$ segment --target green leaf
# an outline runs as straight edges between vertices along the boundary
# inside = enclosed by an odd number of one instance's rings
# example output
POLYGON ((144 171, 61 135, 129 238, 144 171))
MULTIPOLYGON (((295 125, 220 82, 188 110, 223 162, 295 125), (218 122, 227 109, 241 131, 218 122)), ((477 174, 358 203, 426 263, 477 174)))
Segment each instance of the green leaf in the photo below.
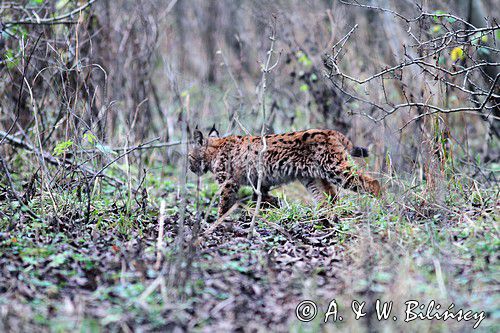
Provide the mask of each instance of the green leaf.
POLYGON ((441 26, 439 25, 433 25, 431 29, 431 33, 435 33, 433 34, 440 32, 441 28, 441 26))
POLYGON ((474 45, 478 45, 481 41, 483 43, 487 43, 488 41, 488 36, 478 32, 474 34, 471 39, 471 43, 474 45))
POLYGON ((4 40, 8 40, 10 37, 10 35, 4 30, 1 31, 1 36, 4 40))
POLYGON ((248 271, 248 269, 246 267, 239 265, 237 262, 231 261, 226 265, 227 268, 235 270, 241 273, 244 273, 248 271))
POLYGON ((22 256, 21 259, 22 259, 24 263, 32 265, 36 265, 38 262, 38 261, 35 257, 29 256, 22 256))
MULTIPOLYGON (((442 15, 447 13, 441 10, 438 10, 434 12, 434 14, 438 15, 442 15)), ((436 23, 439 23, 440 21, 440 17, 438 16, 434 16, 433 18, 436 23)))
POLYGON ((309 86, 306 84, 302 84, 299 89, 301 90, 299 91, 307 92, 309 90, 309 86))
POLYGON ((458 46, 460 47, 455 47, 455 48, 451 50, 450 54, 452 61, 456 62, 459 58, 461 60, 465 59, 465 54, 463 48, 464 47, 458 46))
POLYGON ((54 283, 51 282, 47 280, 41 280, 37 278, 34 278, 29 281, 34 285, 38 287, 45 287, 45 288, 54 286, 54 283))
POLYGON ((20 59, 14 55, 14 54, 13 50, 9 49, 7 49, 6 53, 5 51, 4 59, 6 62, 6 64, 8 69, 12 69, 16 67, 19 63, 20 59))
POLYGON ((54 154, 57 156, 64 154, 73 144, 73 141, 69 140, 67 141, 65 141, 58 143, 54 149, 54 154))
POLYGON ((88 131, 83 135, 84 140, 85 139, 92 145, 97 141, 97 137, 92 133, 88 131))
POLYGON ((100 143, 96 143, 95 147, 100 151, 105 154, 118 154, 108 146, 105 146, 100 143))
POLYGON ((58 267, 63 264, 66 260, 67 254, 65 253, 61 253, 56 255, 52 258, 52 259, 51 263, 47 266, 52 267, 58 267))
POLYGON ((490 52, 487 48, 481 47, 479 48, 478 49, 478 53, 481 55, 489 55, 490 53, 490 52))
POLYGON ((26 38, 28 34, 28 32, 25 26, 19 25, 14 25, 11 30, 11 33, 18 36, 20 38, 26 38))
POLYGON ((390 282, 392 278, 392 274, 387 272, 378 272, 376 273, 375 274, 375 280, 379 282, 385 283, 390 282))
POLYGON ((298 62, 307 67, 311 66, 312 65, 312 61, 308 58, 306 54, 301 51, 299 51, 298 53, 297 51, 298 62))

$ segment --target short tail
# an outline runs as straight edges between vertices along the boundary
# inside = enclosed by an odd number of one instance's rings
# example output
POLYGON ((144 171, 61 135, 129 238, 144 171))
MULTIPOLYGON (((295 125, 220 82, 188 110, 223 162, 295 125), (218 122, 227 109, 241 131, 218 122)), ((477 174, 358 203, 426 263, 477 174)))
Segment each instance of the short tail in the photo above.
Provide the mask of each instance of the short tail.
POLYGON ((362 147, 354 146, 351 150, 350 152, 351 156, 356 157, 368 157, 369 155, 368 151, 367 149, 362 147))

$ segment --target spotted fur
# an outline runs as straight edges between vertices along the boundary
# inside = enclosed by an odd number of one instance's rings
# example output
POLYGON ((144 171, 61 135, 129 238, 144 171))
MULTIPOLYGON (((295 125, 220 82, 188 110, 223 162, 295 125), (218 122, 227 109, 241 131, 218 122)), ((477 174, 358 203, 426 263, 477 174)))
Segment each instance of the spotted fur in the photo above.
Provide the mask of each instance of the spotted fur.
MULTIPOLYGON (((270 188, 296 180, 300 181, 317 201, 322 201, 329 195, 334 201, 337 196, 336 186, 357 191, 365 191, 375 196, 380 196, 380 187, 379 182, 358 169, 348 155, 363 157, 367 155, 367 149, 359 147, 355 147, 349 139, 339 132, 332 130, 324 130, 312 129, 304 131, 281 134, 266 135, 265 139, 267 147, 262 157, 262 167, 263 174, 261 187, 263 200, 269 202, 276 202, 275 198, 269 195, 270 188)), ((259 153, 263 148, 262 138, 258 136, 230 136, 222 138, 210 136, 206 139, 200 131, 196 130, 193 134, 194 144, 189 153, 189 162, 190 170, 199 175, 209 172, 213 173, 218 184, 222 187, 219 208, 220 217, 233 206, 237 199, 237 193, 240 186, 252 184, 256 186, 258 178, 257 168, 259 159, 259 153)))

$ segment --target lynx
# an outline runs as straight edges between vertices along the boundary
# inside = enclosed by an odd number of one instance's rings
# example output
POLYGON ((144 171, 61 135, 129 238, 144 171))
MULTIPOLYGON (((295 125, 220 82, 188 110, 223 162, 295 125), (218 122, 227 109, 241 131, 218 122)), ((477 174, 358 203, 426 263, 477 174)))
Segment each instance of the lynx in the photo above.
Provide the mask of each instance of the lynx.
MULTIPOLYGON (((378 197, 381 191, 379 182, 358 169, 349 156, 358 157, 365 157, 369 155, 365 148, 355 147, 347 137, 335 130, 310 129, 303 131, 280 134, 265 135, 266 148, 262 156, 262 176, 261 185, 262 201, 274 204, 278 201, 268 193, 273 187, 297 180, 302 183, 315 199, 322 202, 329 196, 334 202, 337 197, 336 185, 359 192, 364 191, 378 197)), ((189 152, 189 169, 199 176, 209 171, 213 173, 217 182, 221 187, 221 196, 218 209, 219 217, 223 215, 237 202, 237 192, 241 186, 252 184, 256 186, 258 179, 259 154, 263 147, 262 136, 230 136, 220 138, 214 126, 206 138, 197 128, 193 134, 194 143, 189 152)))

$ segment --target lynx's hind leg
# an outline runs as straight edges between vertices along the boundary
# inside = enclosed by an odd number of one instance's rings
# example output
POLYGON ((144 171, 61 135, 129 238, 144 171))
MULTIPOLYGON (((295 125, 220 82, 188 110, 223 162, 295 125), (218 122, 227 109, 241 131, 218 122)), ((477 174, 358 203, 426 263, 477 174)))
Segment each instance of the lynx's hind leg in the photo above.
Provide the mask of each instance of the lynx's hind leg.
POLYGON ((322 208, 322 215, 321 215, 324 219, 324 221, 328 221, 329 224, 334 224, 338 221, 338 217, 331 208, 331 204, 335 203, 338 197, 337 191, 335 186, 326 179, 316 178, 311 179, 300 179, 301 182, 312 195, 317 203, 320 203, 320 208, 322 208))
POLYGON ((321 179, 322 184, 325 195, 327 195, 330 200, 331 203, 335 203, 337 201, 338 197, 338 192, 335 185, 331 183, 327 180, 325 179, 321 179))
POLYGON ((330 198, 332 203, 336 202, 337 196, 337 192, 334 185, 329 182, 329 181, 325 179, 315 178, 303 178, 299 180, 304 186, 311 194, 315 200, 320 202, 325 203, 327 198, 330 198))

